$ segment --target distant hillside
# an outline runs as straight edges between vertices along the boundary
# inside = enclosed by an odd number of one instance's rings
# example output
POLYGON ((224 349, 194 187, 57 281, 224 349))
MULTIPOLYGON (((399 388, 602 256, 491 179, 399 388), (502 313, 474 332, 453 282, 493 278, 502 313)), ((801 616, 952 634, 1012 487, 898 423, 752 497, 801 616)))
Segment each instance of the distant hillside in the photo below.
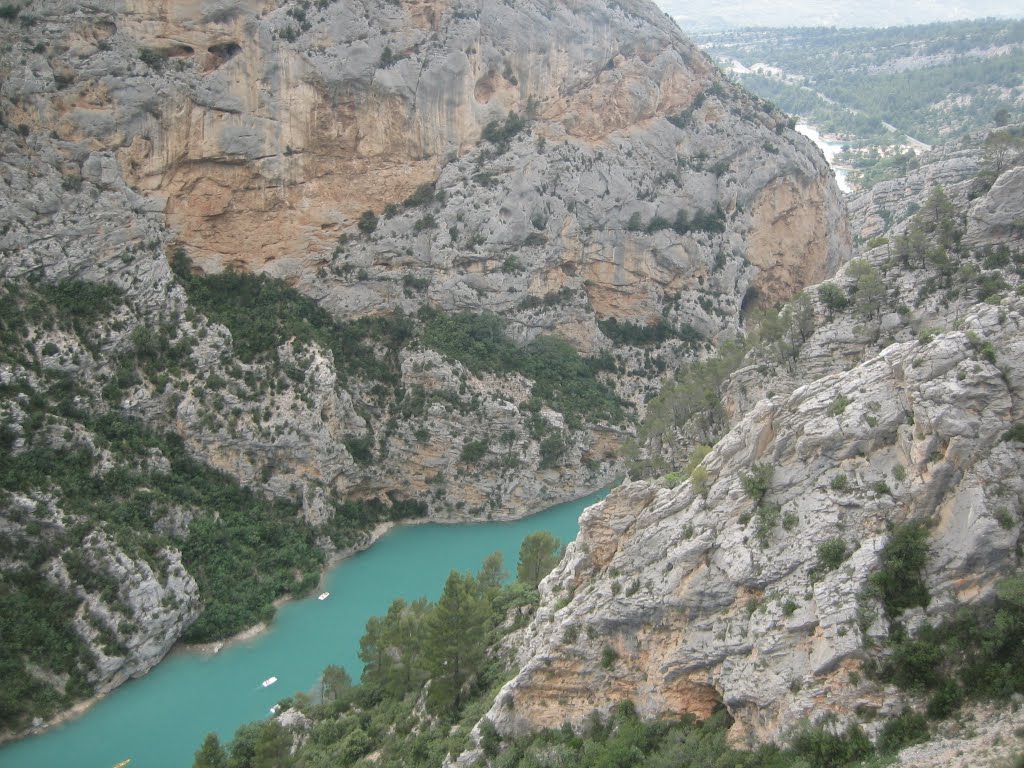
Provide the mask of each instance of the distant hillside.
POLYGON ((886 29, 839 29, 799 28, 780 30, 750 29, 706 35, 699 42, 753 92, 782 108, 849 142, 853 152, 845 159, 860 171, 852 179, 865 187, 915 167, 914 151, 999 123, 1019 120, 1024 89, 1024 22, 989 19, 886 29))
POLYGON ((688 3, 681 0, 662 0, 657 4, 676 20, 686 32, 693 33, 750 27, 792 27, 796 26, 837 27, 886 27, 975 18, 1020 16, 1020 4, 1003 0, 985 0, 967 5, 941 4, 920 0, 896 4, 867 0, 859 2, 809 2, 805 0, 790 0, 774 3, 732 2, 717 0, 701 3, 688 3))

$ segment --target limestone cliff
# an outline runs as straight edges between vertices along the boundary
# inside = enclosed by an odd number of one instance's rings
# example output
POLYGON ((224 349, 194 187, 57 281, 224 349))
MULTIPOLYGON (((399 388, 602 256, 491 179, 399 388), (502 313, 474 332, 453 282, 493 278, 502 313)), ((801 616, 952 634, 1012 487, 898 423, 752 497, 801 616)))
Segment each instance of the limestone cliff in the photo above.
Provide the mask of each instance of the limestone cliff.
MULTIPOLYGON (((125 3, 103 12, 66 2, 34 3, 30 22, 43 42, 23 51, 15 34, 6 61, 6 123, 24 127, 29 154, 61 150, 47 161, 86 192, 127 183, 205 270, 236 266, 294 279, 337 314, 363 314, 414 303, 402 295, 400 279, 407 271, 433 278, 427 298, 438 303, 509 310, 522 299, 567 286, 584 290, 597 318, 656 319, 676 293, 681 295, 685 319, 710 332, 729 326, 713 314, 697 312, 696 294, 722 294, 724 320, 732 320, 751 281, 773 300, 836 267, 848 248, 841 203, 820 156, 773 110, 731 87, 653 5, 637 2, 573 7, 541 3, 418 4, 336 3, 125 3), (365 210, 401 204, 426 182, 448 197, 427 228, 413 228, 415 215, 399 215, 385 230, 338 259, 337 240, 365 210), (643 221, 720 208, 726 217, 725 236, 666 236, 624 231, 632 213, 643 221), (480 143, 484 127, 511 112, 529 119, 528 130, 512 143, 480 143), (514 275, 497 268, 511 252, 522 250, 514 275), (337 278, 347 266, 370 270, 358 281, 337 278), (713 258, 727 272, 719 279, 708 274, 713 258)), ((128 201, 103 201, 114 210, 132 203, 128 201)))
MULTIPOLYGON (((646 2, 273 2, 266 0, 119 1, 98 7, 70 0, 9 4, 0 19, 0 289, 43 311, 3 316, 11 354, 0 357, 2 447, 17 465, 48 451, 78 452, 106 467, 110 424, 142 423, 146 435, 173 433, 192 457, 267 497, 292 502, 323 549, 350 544, 360 524, 346 503, 365 503, 384 516, 410 506, 440 520, 522 515, 606 485, 622 471, 620 448, 667 369, 735 334, 752 303, 780 301, 847 260, 850 240, 844 207, 823 158, 779 112, 727 82, 654 5, 646 2), (428 313, 495 313, 517 348, 564 338, 572 347, 555 347, 594 391, 608 392, 609 413, 584 413, 540 392, 539 374, 476 367, 431 345, 426 330, 428 313), (196 298, 198 279, 229 270, 258 273, 298 290, 281 300, 329 329, 309 336, 302 325, 254 350, 239 327, 196 298), (117 287, 114 294, 68 295, 94 283, 117 287), (374 337, 375 319, 396 331, 374 337), (189 258, 194 282, 179 268, 189 258)), ((214 511, 158 504, 130 524, 75 516, 70 482, 19 475, 23 497, 39 505, 51 493, 55 514, 69 517, 57 552, 42 548, 38 561, 15 557, 3 567, 28 569, 85 605, 93 623, 74 626, 93 656, 78 669, 100 691, 148 668, 198 615, 194 582, 176 570, 193 523, 214 511), (142 579, 146 594, 95 596, 86 572, 68 573, 58 565, 79 550, 63 536, 92 541, 92 567, 142 579), (164 556, 132 539, 131 525, 173 538, 164 556), (155 594, 166 611, 146 608, 155 594)), ((9 549, 41 542, 34 524, 8 528, 9 549)), ((110 459, 119 472, 156 472, 133 454, 110 459)), ((15 519, 20 500, 4 495, 3 515, 15 519)))
MULTIPOLYGON (((659 480, 627 482, 581 517, 581 532, 561 563, 541 585, 542 603, 534 622, 511 642, 521 670, 500 692, 487 716, 505 734, 584 721, 589 713, 628 699, 647 717, 706 716, 723 704, 735 719, 731 734, 738 745, 786 739, 799 722, 834 714, 842 722, 859 721, 869 733, 919 699, 871 673, 890 654, 892 633, 911 633, 992 601, 997 581, 1020 571, 1024 453, 1009 431, 1022 420, 1024 309, 1015 268, 1020 251, 985 247, 1016 243, 1001 222, 989 224, 982 213, 1020 205, 1021 197, 1009 195, 1018 167, 1007 167, 973 199, 957 192, 975 182, 978 142, 956 151, 975 171, 944 170, 954 200, 945 231, 924 204, 934 190, 922 180, 898 183, 921 185, 918 219, 890 221, 895 233, 917 231, 925 245, 893 238, 840 270, 828 289, 809 288, 806 301, 814 321, 804 338, 794 329, 765 339, 720 386, 728 429, 687 482, 669 489, 659 480), (927 530, 927 564, 921 575, 931 601, 888 618, 872 579, 894 530, 915 521, 927 530), (751 490, 750 479, 760 471, 763 495, 751 490), (825 562, 823 545, 840 552, 837 561, 825 562)), ((957 748, 958 764, 977 765, 981 755, 1013 755, 1013 743, 991 752, 1016 718, 1003 713, 975 735, 951 723, 951 742, 915 748, 905 754, 907 765, 938 764, 957 748)), ((687 424, 681 424, 675 436, 687 446, 687 424)), ((680 469, 687 451, 674 453, 680 469)))
MULTIPOLYGON (((8 50, 2 58, 4 115, 3 274, 107 280, 128 288, 145 315, 175 316, 189 306, 162 259, 172 248, 183 248, 199 270, 254 269, 289 281, 340 319, 420 308, 500 312, 519 344, 549 332, 569 339, 584 355, 615 351, 621 373, 608 381, 639 410, 664 369, 690 350, 675 342, 660 345, 655 363, 602 333, 598 320, 655 325, 713 340, 734 334, 745 300, 777 301, 834 270, 847 254, 849 236, 842 204, 821 156, 772 109, 730 85, 653 5, 638 3, 573 7, 540 3, 422 4, 249 2, 119 3, 106 11, 57 0, 34 4, 0 25, 8 50), (372 234, 354 224, 369 209, 382 217, 372 234)), ((381 429, 358 384, 338 393, 330 359, 319 359, 311 400, 287 398, 296 441, 259 435, 242 420, 235 435, 213 431, 200 402, 185 395, 172 422, 196 454, 251 484, 260 476, 276 494, 313 482, 341 492, 355 485, 374 493, 388 489, 390 469, 366 478, 339 444, 342 436, 381 429)), ((601 484, 615 469, 551 481, 566 490, 504 490, 500 496, 531 508, 601 484)), ((578 455, 609 452, 622 438, 602 428, 582 436, 578 455)), ((211 328, 203 364, 232 356, 230 337, 211 328)), ((163 413, 168 403, 142 388, 130 398, 134 412, 163 413)), ((474 508, 491 490, 459 486, 453 499, 474 508)), ((395 466, 438 462, 413 448, 395 466)))
POLYGON ((850 683, 865 661, 864 639, 886 635, 880 605, 857 603, 887 539, 887 525, 920 519, 931 524, 928 586, 933 598, 926 617, 934 619, 990 595, 995 580, 1017 568, 1018 513, 1007 528, 997 520, 996 508, 1019 509, 1021 450, 1001 437, 1022 416, 1018 406, 1024 306, 1014 299, 1001 309, 990 306, 967 318, 964 326, 999 348, 998 366, 980 358, 964 332, 946 333, 923 347, 915 341, 895 345, 844 374, 832 375, 761 403, 744 416, 703 462, 711 480, 706 495, 689 483, 669 491, 645 482, 627 483, 581 518, 581 534, 543 587, 544 604, 521 646, 522 672, 499 694, 490 716, 504 729, 556 727, 567 719, 579 724, 590 711, 629 698, 647 717, 693 713, 705 718, 722 702, 736 719, 736 739, 756 741, 779 737, 801 719, 832 711, 849 718, 856 710, 894 714, 903 702, 894 692, 867 679, 850 683), (768 524, 765 544, 758 543, 758 510, 741 489, 740 476, 756 462, 775 467, 769 497, 784 516, 768 524), (815 572, 819 544, 838 535, 849 553, 841 567, 824 575, 815 572), (605 648, 613 648, 618 662, 602 666, 605 648), (834 490, 833 479, 845 476, 844 490, 834 490), (849 403, 837 414, 836 401, 849 403))
POLYGON ((852 227, 856 235, 865 241, 902 231, 908 218, 925 204, 930 192, 939 185, 953 204, 966 215, 965 243, 972 246, 1019 245, 1022 239, 1021 223, 1024 212, 1021 190, 1022 174, 1019 166, 1024 159, 1024 147, 1020 139, 1020 126, 1010 126, 940 146, 920 156, 918 166, 904 177, 879 183, 868 190, 852 195, 849 201, 852 227))

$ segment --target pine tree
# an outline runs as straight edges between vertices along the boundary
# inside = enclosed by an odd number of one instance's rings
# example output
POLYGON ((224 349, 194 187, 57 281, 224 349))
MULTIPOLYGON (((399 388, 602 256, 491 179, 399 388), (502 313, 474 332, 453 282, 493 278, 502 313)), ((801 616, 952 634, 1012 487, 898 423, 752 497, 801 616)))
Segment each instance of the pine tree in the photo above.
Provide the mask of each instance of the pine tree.
POLYGON ((295 763, 291 755, 292 741, 292 734, 275 720, 271 720, 263 725, 260 735, 256 742, 250 768, 288 768, 295 763))
POLYGON ((428 702, 435 711, 458 712, 466 696, 465 686, 480 672, 484 658, 486 633, 488 628, 488 610, 486 601, 479 596, 476 582, 473 576, 452 571, 447 580, 443 592, 427 622, 424 644, 425 661, 432 680, 428 702))
POLYGON ((212 733, 208 733, 201 747, 195 754, 193 768, 227 768, 227 755, 216 734, 212 733))
POLYGON ((541 580, 557 565, 561 557, 561 542, 548 531, 538 531, 530 534, 524 538, 520 548, 517 572, 517 579, 535 589, 541 580))
POLYGON ((335 701, 342 692, 352 687, 352 681, 346 670, 342 667, 333 664, 327 666, 324 670, 321 677, 321 702, 335 701))
POLYGON ((493 553, 486 558, 477 576, 477 580, 484 591, 487 591, 499 589, 509 574, 505 571, 503 557, 501 551, 493 553))

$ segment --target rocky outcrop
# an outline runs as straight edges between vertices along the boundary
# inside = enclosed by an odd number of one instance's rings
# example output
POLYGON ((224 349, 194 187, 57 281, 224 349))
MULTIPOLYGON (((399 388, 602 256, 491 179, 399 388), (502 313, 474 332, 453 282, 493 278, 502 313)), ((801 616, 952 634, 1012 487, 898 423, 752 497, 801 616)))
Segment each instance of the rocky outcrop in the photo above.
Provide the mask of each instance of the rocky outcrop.
POLYGON ((162 659, 200 612, 199 592, 195 580, 182 566, 180 552, 168 548, 159 554, 163 562, 150 563, 140 557, 132 558, 108 537, 100 533, 92 533, 83 543, 81 551, 85 567, 94 574, 94 579, 117 587, 100 593, 87 591, 69 574, 63 561, 57 559, 50 577, 53 581, 75 592, 82 601, 77 609, 75 620, 76 632, 87 641, 96 660, 96 667, 91 680, 99 693, 104 693, 131 679, 145 674, 162 659))
MULTIPOLYGON (((1017 166, 1009 169, 998 177, 983 199, 971 208, 965 238, 967 242, 981 246, 1009 243, 1017 244, 1024 243, 1024 166, 1017 166)), ((1024 162, 1023 151, 1019 161, 1024 162)))
POLYGON ((862 241, 902 232, 909 217, 923 206, 935 187, 941 187, 949 199, 965 218, 964 244, 973 247, 1001 245, 1018 245, 1024 240, 1022 200, 1023 175, 1019 166, 1024 160, 1024 151, 1019 136, 1020 127, 1010 127, 977 134, 938 147, 919 156, 919 166, 904 177, 879 183, 850 197, 848 203, 853 231, 862 241))
POLYGON ((518 642, 521 671, 499 694, 489 716, 505 734, 524 728, 556 727, 565 720, 578 724, 592 711, 629 698, 647 718, 692 712, 702 717, 723 702, 736 720, 733 733, 738 742, 779 738, 798 720, 831 711, 845 719, 864 711, 891 713, 900 709, 900 695, 860 674, 866 639, 886 636, 881 608, 865 588, 893 525, 917 519, 929 525, 928 610, 906 621, 935 621, 992 594, 994 581, 1016 567, 1020 516, 1013 513, 1009 525, 997 519, 1000 506, 1019 511, 1023 452, 1002 435, 1021 418, 1020 388, 1024 371, 1024 303, 1008 298, 1001 307, 984 306, 964 321, 965 332, 943 333, 927 344, 898 343, 845 373, 831 375, 760 403, 744 416, 704 461, 710 480, 705 490, 688 483, 669 491, 645 482, 624 485, 581 517, 581 534, 542 586, 542 609, 518 642), (739 478, 756 463, 775 470, 761 508, 745 494, 739 478), (817 546, 835 537, 846 546, 843 564, 830 572, 819 565, 817 546), (999 350, 995 363, 979 354, 977 338, 999 350), (766 521, 762 506, 778 505, 766 521))
MULTIPOLYGON (((1020 421, 1024 311, 1015 270, 998 268, 1016 257, 1011 250, 997 260, 983 245, 1007 245, 1004 228, 976 214, 997 209, 1016 172, 1007 168, 986 193, 965 194, 975 175, 948 182, 955 209, 949 214, 952 268, 939 258, 903 264, 884 243, 840 270, 830 282, 842 300, 827 306, 821 286, 810 288, 803 305, 814 321, 802 332, 792 319, 766 334, 719 389, 727 431, 688 482, 671 489, 672 479, 625 483, 581 517, 581 533, 542 588, 542 603, 534 622, 509 642, 522 670, 500 691, 488 716, 504 734, 583 721, 590 713, 629 699, 645 717, 706 716, 723 704, 736 720, 730 735, 738 745, 781 740, 802 720, 816 721, 830 713, 873 732, 915 698, 867 674, 867 662, 883 657, 891 628, 869 582, 894 527, 917 521, 928 530, 927 609, 914 608, 899 618, 912 636, 925 623, 936 625, 965 607, 985 605, 1001 577, 1020 572, 1022 451, 1006 432, 1020 421), (760 502, 744 489, 743 478, 759 470, 770 479, 760 502), (820 547, 827 543, 842 550, 841 563, 825 565, 820 547)), ((995 749, 1010 717, 982 733, 964 733, 954 742, 909 749, 902 758, 907 765, 934 764, 955 747, 966 765, 995 749)), ((690 422, 682 422, 645 448, 670 452, 668 467, 682 469, 695 442, 690 422)), ((893 233, 905 232, 913 221, 891 220, 893 233)), ((979 148, 962 145, 959 156, 978 156, 979 148)), ((933 190, 922 182, 921 204, 933 190)))

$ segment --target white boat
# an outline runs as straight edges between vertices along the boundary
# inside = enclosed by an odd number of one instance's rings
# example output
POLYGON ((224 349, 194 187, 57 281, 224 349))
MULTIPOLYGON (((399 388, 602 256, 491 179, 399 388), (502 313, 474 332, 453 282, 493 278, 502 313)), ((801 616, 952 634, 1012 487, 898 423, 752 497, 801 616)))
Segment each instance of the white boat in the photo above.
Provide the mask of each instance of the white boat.
POLYGON ((330 592, 323 592, 323 593, 319 595, 317 599, 321 601, 325 600, 330 596, 330 592))
POLYGON ((275 676, 271 676, 262 682, 262 687, 266 688, 276 683, 279 679, 275 676))

